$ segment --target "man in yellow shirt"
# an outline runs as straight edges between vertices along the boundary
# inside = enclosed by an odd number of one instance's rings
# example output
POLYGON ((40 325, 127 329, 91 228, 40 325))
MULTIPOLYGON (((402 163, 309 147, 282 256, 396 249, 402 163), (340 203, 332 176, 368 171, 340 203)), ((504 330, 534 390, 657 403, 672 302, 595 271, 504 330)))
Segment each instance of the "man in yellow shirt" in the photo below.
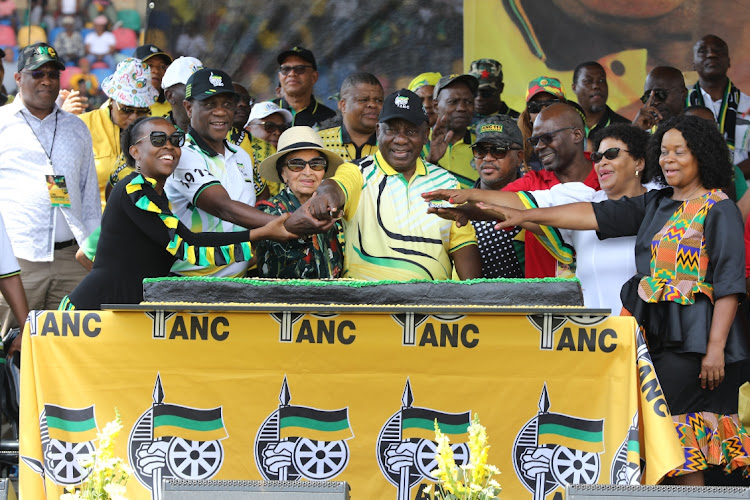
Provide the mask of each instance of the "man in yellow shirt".
POLYGON ((134 58, 142 60, 151 69, 151 84, 158 91, 158 96, 155 104, 151 106, 151 112, 153 116, 166 116, 171 109, 171 105, 166 99, 162 84, 162 79, 167 69, 173 61, 171 56, 153 44, 148 44, 137 47, 133 55, 134 58))
POLYGON ((102 89, 109 99, 98 109, 78 116, 86 125, 92 135, 95 164, 103 209, 106 201, 105 189, 111 174, 117 166, 117 160, 121 153, 120 144, 120 132, 132 123, 136 118, 150 115, 150 107, 156 100, 158 92, 151 84, 150 68, 139 59, 128 58, 118 64, 114 74, 106 78, 102 83, 102 89))
POLYGON ((310 201, 310 213, 320 220, 328 220, 342 213, 345 235, 344 277, 363 280, 446 280, 451 278, 454 266, 460 280, 481 277, 481 261, 472 225, 457 227, 455 223, 427 213, 427 206, 421 194, 436 189, 460 187, 457 179, 446 170, 421 160, 420 152, 428 133, 427 116, 418 95, 408 90, 402 89, 386 97, 377 126, 378 152, 364 159, 358 166, 351 163, 341 165, 333 178, 324 180, 310 201))

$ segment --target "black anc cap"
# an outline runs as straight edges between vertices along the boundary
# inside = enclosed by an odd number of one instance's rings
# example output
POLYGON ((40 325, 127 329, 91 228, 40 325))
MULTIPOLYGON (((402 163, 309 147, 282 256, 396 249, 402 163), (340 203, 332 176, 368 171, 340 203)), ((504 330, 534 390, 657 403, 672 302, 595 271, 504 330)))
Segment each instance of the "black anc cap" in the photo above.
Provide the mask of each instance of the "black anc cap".
POLYGON ((313 70, 317 71, 317 66, 315 58, 312 52, 304 47, 296 46, 292 48, 284 51, 279 54, 277 58, 277 61, 280 66, 287 57, 294 55, 301 58, 311 64, 313 68, 313 70))
POLYGON ((523 145, 523 136, 515 120, 507 115, 498 114, 488 116, 481 120, 476 125, 476 140, 474 145, 483 142, 494 144, 503 147, 509 147, 513 144, 523 145))
POLYGON ((215 95, 226 93, 234 95, 238 95, 233 88, 233 83, 231 77, 226 73, 217 69, 204 68, 197 71, 191 75, 187 81, 185 92, 185 99, 205 100, 215 95))
POLYGON ((169 60, 170 64, 174 60, 171 56, 156 46, 152 44, 146 44, 140 46, 136 48, 133 54, 133 58, 139 59, 145 62, 150 58, 158 55, 165 56, 169 60))
POLYGON ((415 125, 419 125, 428 121, 427 115, 422 103, 421 98, 411 91, 406 89, 402 89, 391 94, 384 99, 383 107, 378 120, 382 123, 392 119, 403 119, 408 121, 415 125))
POLYGON ((66 68, 64 64, 53 47, 45 43, 40 42, 28 46, 22 49, 18 57, 18 72, 24 69, 35 70, 49 62, 53 62, 57 68, 62 71, 66 68))

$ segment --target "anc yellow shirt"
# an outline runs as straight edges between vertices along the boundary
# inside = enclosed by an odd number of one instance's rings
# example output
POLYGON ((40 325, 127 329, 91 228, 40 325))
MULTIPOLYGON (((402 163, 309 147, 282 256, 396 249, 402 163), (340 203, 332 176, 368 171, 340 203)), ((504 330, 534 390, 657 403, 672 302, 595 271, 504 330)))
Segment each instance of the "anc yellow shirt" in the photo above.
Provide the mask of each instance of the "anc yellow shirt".
POLYGON ((95 164, 102 205, 103 210, 105 205, 105 188, 108 181, 117 164, 117 159, 120 154, 120 135, 121 129, 115 125, 110 117, 109 99, 99 109, 79 115, 80 119, 85 123, 91 134, 92 138, 95 164))
POLYGON ((415 173, 409 181, 387 164, 381 153, 363 159, 359 167, 351 163, 341 164, 333 178, 345 192, 344 219, 345 247, 344 277, 363 280, 386 280, 405 281, 413 279, 442 280, 451 279, 453 268, 450 254, 467 245, 476 244, 476 235, 472 226, 457 227, 455 223, 427 213, 427 204, 420 194, 437 189, 455 189, 460 186, 455 177, 444 169, 418 159, 415 173))

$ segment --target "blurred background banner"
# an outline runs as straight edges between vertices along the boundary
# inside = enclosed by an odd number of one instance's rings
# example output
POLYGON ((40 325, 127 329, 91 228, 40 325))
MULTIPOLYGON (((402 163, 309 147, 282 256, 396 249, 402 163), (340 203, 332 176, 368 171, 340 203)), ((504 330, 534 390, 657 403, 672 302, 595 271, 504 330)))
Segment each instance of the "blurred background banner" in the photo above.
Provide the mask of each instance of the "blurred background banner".
POLYGON ((247 86, 252 94, 262 98, 275 98, 278 65, 276 58, 281 51, 299 45, 312 50, 316 58, 320 77, 315 89, 316 97, 326 103, 328 97, 338 92, 341 81, 354 71, 365 71, 375 74, 388 92, 407 85, 414 76, 425 71, 449 72, 462 70, 463 0, 436 0, 428 2, 413 0, 274 0, 156 0, 147 4, 145 41, 158 46, 175 57, 188 54, 200 58, 207 67, 223 68, 237 81, 247 86))

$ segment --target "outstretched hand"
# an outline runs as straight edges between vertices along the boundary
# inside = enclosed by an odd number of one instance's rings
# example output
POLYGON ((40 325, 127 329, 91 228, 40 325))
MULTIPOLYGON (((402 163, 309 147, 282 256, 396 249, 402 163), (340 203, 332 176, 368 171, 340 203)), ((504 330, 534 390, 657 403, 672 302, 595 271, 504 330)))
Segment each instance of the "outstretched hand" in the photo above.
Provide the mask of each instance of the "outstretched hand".
POLYGON ((439 117, 432 131, 430 142, 430 149, 428 154, 425 159, 430 163, 437 164, 441 158, 445 155, 446 151, 454 136, 454 132, 447 129, 447 115, 439 117))
POLYGON ((290 213, 285 213, 269 222, 263 226, 254 230, 251 238, 255 241, 262 239, 278 241, 285 241, 295 239, 299 239, 297 235, 287 230, 284 224, 291 215, 290 213))
POLYGON ((499 230, 521 225, 522 223, 527 222, 524 216, 525 210, 519 210, 504 206, 482 203, 481 202, 476 205, 486 215, 493 219, 497 219, 497 224, 495 225, 495 229, 499 230))
POLYGON ((473 201, 472 194, 472 190, 468 189, 438 189, 438 190, 422 193, 422 197, 427 201, 443 200, 458 205, 473 201))

